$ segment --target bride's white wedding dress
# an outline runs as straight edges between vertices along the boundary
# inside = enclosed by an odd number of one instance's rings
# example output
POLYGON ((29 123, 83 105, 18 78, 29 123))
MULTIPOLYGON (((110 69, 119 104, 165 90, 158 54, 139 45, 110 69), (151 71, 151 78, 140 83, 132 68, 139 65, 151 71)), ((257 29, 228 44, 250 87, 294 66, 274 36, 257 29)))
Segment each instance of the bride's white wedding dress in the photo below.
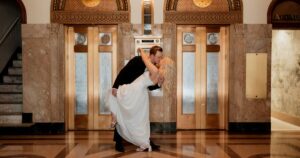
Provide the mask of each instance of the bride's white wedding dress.
POLYGON ((150 138, 150 133, 149 110, 149 96, 147 87, 154 84, 153 83, 150 78, 148 70, 144 72, 144 73, 131 83, 119 86, 117 93, 117 97, 113 96, 110 91, 108 95, 107 105, 108 105, 110 110, 116 117, 117 121, 116 128, 118 132, 122 137, 122 138, 131 143, 138 146, 142 149, 146 149, 147 148, 151 149, 149 138, 150 138))

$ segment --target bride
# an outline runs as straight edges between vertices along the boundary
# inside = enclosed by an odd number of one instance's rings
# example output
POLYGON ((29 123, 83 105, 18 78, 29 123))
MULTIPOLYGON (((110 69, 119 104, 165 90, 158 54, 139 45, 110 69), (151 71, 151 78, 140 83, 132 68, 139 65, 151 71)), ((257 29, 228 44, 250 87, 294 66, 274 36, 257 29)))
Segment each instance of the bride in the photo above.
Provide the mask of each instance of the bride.
POLYGON ((112 91, 116 91, 116 97, 112 95, 112 92, 107 92, 109 93, 107 105, 112 113, 112 126, 115 126, 118 132, 122 138, 131 143, 139 147, 136 151, 143 151, 148 148, 148 151, 152 151, 150 144, 150 132, 149 109, 149 100, 148 91, 147 87, 151 85, 162 84, 163 80, 164 80, 158 68, 150 61, 149 56, 143 50, 139 48, 138 51, 140 52, 142 59, 145 64, 147 69, 144 73, 131 83, 122 85, 117 89, 112 89, 112 91))

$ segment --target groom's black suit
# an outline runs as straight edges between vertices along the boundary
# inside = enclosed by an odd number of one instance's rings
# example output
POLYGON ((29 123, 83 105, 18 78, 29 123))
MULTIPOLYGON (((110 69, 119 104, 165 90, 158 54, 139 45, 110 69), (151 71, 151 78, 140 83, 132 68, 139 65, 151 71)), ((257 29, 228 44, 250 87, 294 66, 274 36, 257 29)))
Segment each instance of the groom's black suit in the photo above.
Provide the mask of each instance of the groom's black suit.
MULTIPOLYGON (((140 56, 136 56, 127 63, 122 69, 119 73, 112 87, 117 89, 120 85, 132 83, 134 80, 144 73, 146 67, 141 57, 140 56)), ((122 138, 118 133, 116 129, 114 131, 114 140, 116 143, 116 149, 119 151, 123 151, 124 149, 121 142, 122 142, 123 139, 122 138)), ((149 86, 148 88, 149 90, 153 90, 159 88, 158 84, 153 86, 149 86)), ((154 142, 150 142, 153 149, 155 148, 155 145, 158 149, 159 146, 157 146, 152 143, 154 142)))

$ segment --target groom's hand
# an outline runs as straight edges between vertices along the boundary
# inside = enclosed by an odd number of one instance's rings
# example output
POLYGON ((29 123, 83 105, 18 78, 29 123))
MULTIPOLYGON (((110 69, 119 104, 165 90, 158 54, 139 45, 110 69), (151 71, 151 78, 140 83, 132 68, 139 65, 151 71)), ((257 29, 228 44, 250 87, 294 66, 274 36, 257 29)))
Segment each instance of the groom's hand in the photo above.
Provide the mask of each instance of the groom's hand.
POLYGON ((117 95, 117 89, 116 88, 112 88, 112 95, 116 97, 117 95))

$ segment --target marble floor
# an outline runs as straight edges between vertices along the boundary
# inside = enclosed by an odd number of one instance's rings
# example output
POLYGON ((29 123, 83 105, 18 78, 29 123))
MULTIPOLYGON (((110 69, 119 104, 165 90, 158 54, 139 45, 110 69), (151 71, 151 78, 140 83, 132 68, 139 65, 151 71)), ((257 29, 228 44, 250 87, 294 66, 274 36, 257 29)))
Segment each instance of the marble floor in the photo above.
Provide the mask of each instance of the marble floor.
POLYGON ((280 158, 300 158, 300 132, 294 131, 276 131, 269 134, 232 134, 225 131, 181 131, 171 134, 151 134, 153 142, 161 146, 160 151, 146 152, 135 152, 136 147, 129 144, 125 144, 125 152, 121 153, 114 150, 114 144, 112 140, 113 135, 112 131, 87 131, 89 132, 80 131, 76 132, 72 131, 61 135, 39 135, 23 136, 19 135, 15 136, 0 136, 0 158, 61 158, 65 157, 70 158, 113 158, 117 157, 148 158, 168 158, 179 157, 190 158, 195 157, 199 158, 203 157, 208 158, 263 158, 271 157, 280 158))
POLYGON ((287 122, 281 120, 274 117, 271 117, 271 130, 274 131, 300 131, 300 127, 287 122))

